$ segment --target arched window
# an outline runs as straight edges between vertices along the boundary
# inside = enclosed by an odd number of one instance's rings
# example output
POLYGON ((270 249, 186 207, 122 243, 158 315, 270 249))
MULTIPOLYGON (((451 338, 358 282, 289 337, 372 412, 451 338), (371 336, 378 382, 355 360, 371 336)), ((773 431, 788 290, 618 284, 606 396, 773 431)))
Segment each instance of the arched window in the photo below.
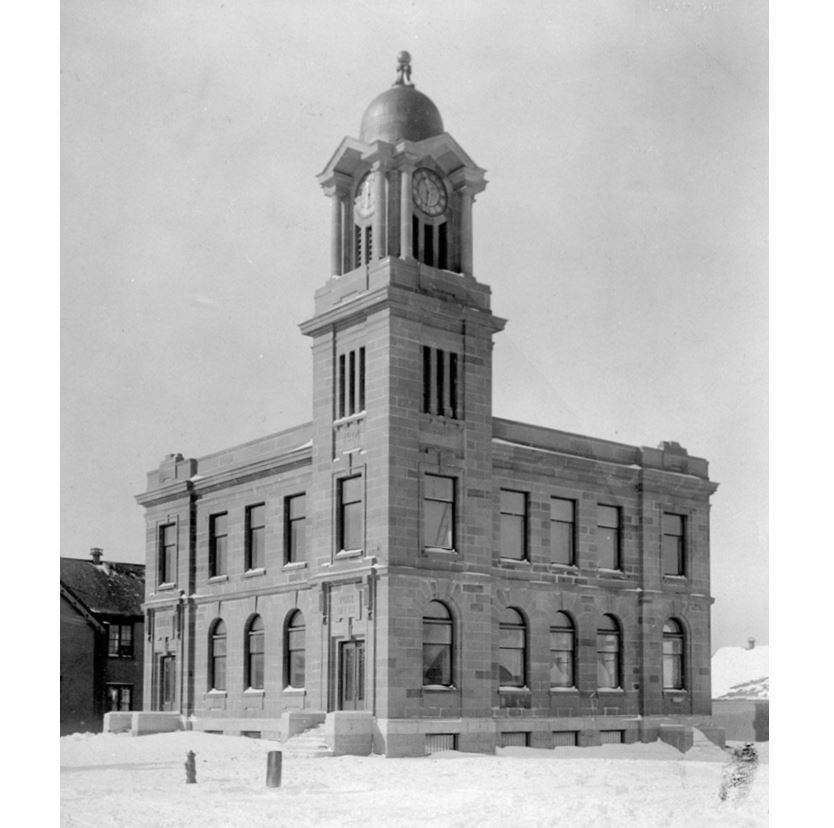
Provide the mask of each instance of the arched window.
POLYGON ((293 688, 303 688, 305 684, 305 627, 303 614, 297 610, 288 618, 286 630, 286 685, 293 688))
POLYGON ((508 608, 501 613, 499 621, 499 685, 503 687, 524 687, 526 683, 526 625, 523 617, 516 609, 508 608))
POLYGON ((450 686, 452 682, 452 658, 453 624, 451 616, 446 606, 438 601, 430 601, 423 617, 423 686, 450 686))
POLYGON ((603 615, 602 619, 597 632, 597 686, 601 689, 617 688, 621 686, 621 634, 618 622, 612 615, 603 615))
POLYGON ((668 619, 663 627, 663 641, 662 645, 663 663, 663 689, 684 689, 684 633, 682 625, 676 619, 668 619))
POLYGON ((246 666, 245 685, 251 689, 263 689, 264 685, 264 624, 261 616, 256 616, 251 619, 246 636, 246 666))
POLYGON ((556 612, 550 631, 550 644, 551 656, 550 683, 551 687, 573 687, 575 683, 574 674, 575 644, 575 630, 570 617, 565 612, 556 612))
POLYGON ((212 626, 210 634, 209 651, 209 682, 211 690, 226 690, 226 628, 222 619, 217 619, 212 626))

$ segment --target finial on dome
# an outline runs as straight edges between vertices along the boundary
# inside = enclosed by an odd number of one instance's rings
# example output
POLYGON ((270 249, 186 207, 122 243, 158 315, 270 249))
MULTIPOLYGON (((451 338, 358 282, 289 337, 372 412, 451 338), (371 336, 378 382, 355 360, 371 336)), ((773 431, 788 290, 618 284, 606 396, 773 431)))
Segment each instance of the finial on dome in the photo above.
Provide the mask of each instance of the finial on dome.
POLYGON ((397 57, 398 64, 397 69, 398 76, 393 85, 399 85, 414 86, 411 82, 411 57, 409 52, 405 51, 401 51, 397 57))

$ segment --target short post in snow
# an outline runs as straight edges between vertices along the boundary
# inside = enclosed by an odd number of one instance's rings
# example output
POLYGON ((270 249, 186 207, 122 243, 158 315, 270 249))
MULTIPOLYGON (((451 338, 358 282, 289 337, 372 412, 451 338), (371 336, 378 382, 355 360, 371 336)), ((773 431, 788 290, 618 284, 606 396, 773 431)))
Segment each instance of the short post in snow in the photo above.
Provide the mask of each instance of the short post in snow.
POLYGON ((281 783, 282 759, 282 751, 269 751, 267 755, 267 768, 266 787, 280 787, 281 783))
POLYGON ((185 763, 186 777, 186 783, 196 783, 196 774, 195 753, 189 749, 185 763))

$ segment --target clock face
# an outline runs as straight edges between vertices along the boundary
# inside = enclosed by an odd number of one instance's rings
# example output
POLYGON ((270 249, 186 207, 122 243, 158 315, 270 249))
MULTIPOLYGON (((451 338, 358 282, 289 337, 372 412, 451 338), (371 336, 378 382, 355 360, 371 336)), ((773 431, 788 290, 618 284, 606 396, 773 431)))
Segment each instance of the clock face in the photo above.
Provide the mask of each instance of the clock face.
POLYGON ((357 189, 354 201, 354 212, 361 218, 367 218, 373 214, 375 206, 374 189, 374 173, 369 171, 362 179, 357 189))
POLYGON ((427 215, 433 217, 440 215, 445 211, 447 203, 447 196, 446 189, 442 180, 434 171, 426 168, 421 168, 414 173, 412 184, 412 193, 414 204, 427 215))

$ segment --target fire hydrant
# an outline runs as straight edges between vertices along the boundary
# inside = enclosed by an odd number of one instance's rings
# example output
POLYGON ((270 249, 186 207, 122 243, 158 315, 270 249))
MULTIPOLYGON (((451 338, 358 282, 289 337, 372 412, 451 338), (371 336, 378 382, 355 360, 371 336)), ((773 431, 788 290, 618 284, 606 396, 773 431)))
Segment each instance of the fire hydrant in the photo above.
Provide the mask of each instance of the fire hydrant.
POLYGON ((186 776, 186 783, 196 783, 196 774, 195 753, 192 751, 188 751, 185 764, 186 776))

